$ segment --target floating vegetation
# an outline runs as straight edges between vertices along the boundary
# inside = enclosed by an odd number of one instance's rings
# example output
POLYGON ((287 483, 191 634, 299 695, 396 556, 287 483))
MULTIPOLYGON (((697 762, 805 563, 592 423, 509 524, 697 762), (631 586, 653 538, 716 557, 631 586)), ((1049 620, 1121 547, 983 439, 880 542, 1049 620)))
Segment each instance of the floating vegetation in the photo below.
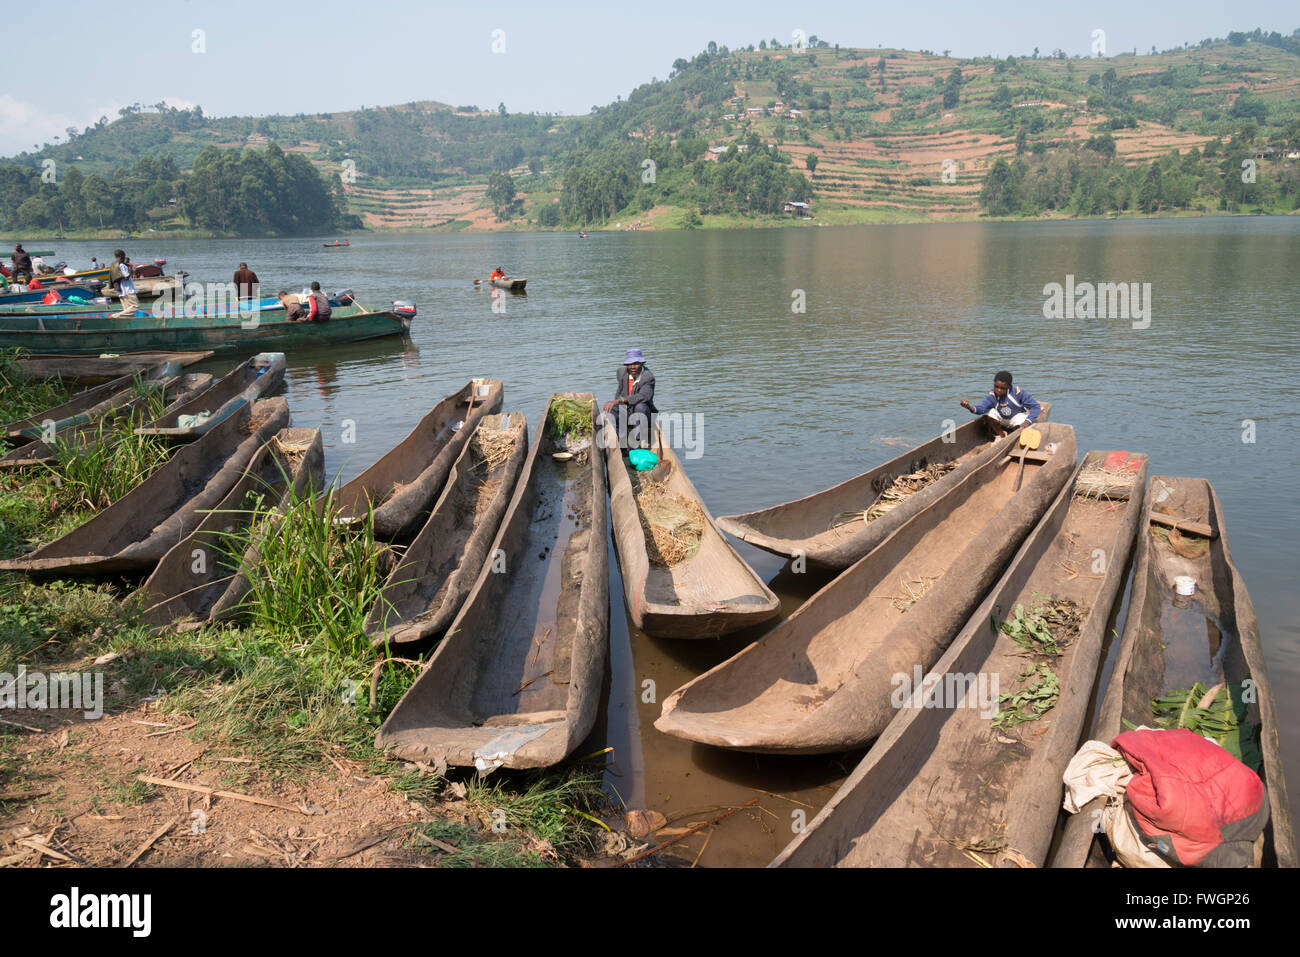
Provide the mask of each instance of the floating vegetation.
POLYGON ((1083 618, 1083 611, 1074 600, 1048 597, 1034 592, 1034 603, 1028 613, 1023 604, 1018 604, 1012 617, 1002 624, 1001 630, 1030 655, 1060 656, 1064 650, 1079 634, 1083 618))
POLYGON ((1023 682, 1035 677, 1039 679, 1017 691, 1008 692, 999 697, 999 709, 991 723, 992 727, 1006 730, 1019 724, 1038 720, 1055 705, 1059 697, 1060 686, 1058 677, 1046 663, 1040 663, 1036 668, 1032 668, 1020 675, 1019 680, 1023 682))
POLYGON ((911 496, 932 484, 944 475, 954 470, 958 466, 956 461, 932 463, 917 471, 895 477, 866 510, 852 510, 838 513, 832 520, 831 527, 835 528, 859 522, 869 523, 888 513, 911 496))
MULTIPOLYGON (((1260 748, 1261 724, 1245 724, 1248 708, 1243 698, 1243 684, 1219 684, 1208 690, 1201 682, 1188 689, 1177 690, 1152 700, 1151 709, 1157 726, 1164 729, 1184 728, 1212 739, 1239 760, 1256 771, 1262 768, 1262 752, 1260 748)), ((1131 728, 1135 726, 1125 722, 1131 728)))

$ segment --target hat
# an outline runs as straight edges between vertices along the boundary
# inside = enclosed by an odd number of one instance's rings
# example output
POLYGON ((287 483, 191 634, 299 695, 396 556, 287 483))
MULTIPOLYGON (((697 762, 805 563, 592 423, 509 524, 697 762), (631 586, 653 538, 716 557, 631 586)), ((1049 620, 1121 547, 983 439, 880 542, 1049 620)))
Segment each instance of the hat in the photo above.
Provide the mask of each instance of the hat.
POLYGON ((642 351, 637 348, 627 350, 625 358, 624 365, 629 365, 635 363, 644 363, 644 357, 642 351))

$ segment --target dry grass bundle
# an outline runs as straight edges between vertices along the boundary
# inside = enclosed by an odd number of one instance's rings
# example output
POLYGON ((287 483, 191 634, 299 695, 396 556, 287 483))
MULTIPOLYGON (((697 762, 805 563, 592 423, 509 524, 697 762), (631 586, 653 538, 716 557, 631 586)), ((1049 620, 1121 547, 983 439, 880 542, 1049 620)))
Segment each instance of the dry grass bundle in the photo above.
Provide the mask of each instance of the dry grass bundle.
POLYGON ((1086 467, 1081 469, 1075 485, 1074 496, 1084 499, 1106 499, 1123 501, 1130 498, 1136 482, 1137 472, 1126 468, 1110 469, 1102 467, 1086 467))
POLYGON ((518 434, 516 430, 501 430, 497 428, 486 428, 481 426, 476 430, 473 442, 475 465, 475 470, 489 475, 507 461, 513 451, 518 434))
POLYGON ((707 519, 699 505, 687 497, 670 491, 661 483, 647 483, 636 486, 635 493, 640 520, 647 537, 647 550, 650 561, 655 564, 670 567, 688 559, 697 553, 701 544, 707 519))
POLYGON ((891 603, 895 609, 905 613, 930 590, 939 579, 939 576, 909 576, 900 580, 904 590, 905 594, 894 596, 890 598, 891 603))
POLYGON ((918 471, 896 477, 868 508, 862 511, 854 510, 837 514, 832 521, 832 528, 859 522, 869 523, 886 514, 911 496, 932 484, 940 478, 957 467, 957 461, 932 463, 918 471))
POLYGON ((241 428, 241 432, 245 435, 251 435, 258 431, 267 421, 274 417, 275 413, 273 408, 265 405, 260 412, 258 403, 254 405, 250 415, 241 428))
POLYGON ((1208 553, 1210 546, 1210 540, 1196 536, 1191 537, 1182 535, 1176 528, 1157 527, 1153 526, 1150 533, 1157 539, 1169 545, 1175 553, 1185 558, 1199 558, 1208 553))

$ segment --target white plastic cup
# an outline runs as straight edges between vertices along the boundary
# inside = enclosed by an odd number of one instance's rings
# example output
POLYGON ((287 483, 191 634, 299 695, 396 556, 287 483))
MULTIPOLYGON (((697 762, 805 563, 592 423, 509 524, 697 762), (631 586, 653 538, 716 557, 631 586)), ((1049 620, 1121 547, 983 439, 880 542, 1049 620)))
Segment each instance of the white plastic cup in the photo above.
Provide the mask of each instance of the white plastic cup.
POLYGON ((1187 596, 1195 595, 1196 589, 1196 580, 1190 576, 1178 576, 1174 578, 1175 591, 1178 595, 1187 596))

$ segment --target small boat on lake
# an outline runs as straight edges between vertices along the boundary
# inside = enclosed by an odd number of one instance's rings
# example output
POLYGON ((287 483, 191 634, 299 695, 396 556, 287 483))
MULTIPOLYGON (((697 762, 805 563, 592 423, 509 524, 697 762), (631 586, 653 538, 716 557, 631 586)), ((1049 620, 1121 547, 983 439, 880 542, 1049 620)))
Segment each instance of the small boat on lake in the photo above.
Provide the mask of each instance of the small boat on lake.
POLYGON ((409 646, 440 635, 453 619, 476 582, 510 500, 529 448, 526 418, 522 413, 485 415, 451 468, 444 488, 426 522, 389 577, 366 622, 365 632, 375 646, 409 646))
POLYGON ((193 443, 178 450, 171 459, 131 491, 64 536, 20 558, 0 562, 0 570, 24 572, 35 581, 61 577, 92 577, 145 572, 153 568, 163 555, 201 523, 205 514, 223 500, 256 453, 269 437, 288 425, 289 405, 283 398, 272 398, 240 410, 193 443))
MULTIPOLYGON (((853 478, 803 498, 743 514, 718 517, 719 528, 751 544, 780 556, 805 558, 810 565, 841 571, 859 559, 904 523, 927 508, 993 453, 984 421, 976 418, 910 451, 853 478), (925 482, 929 483, 892 504, 888 500, 900 483, 925 482)), ((1039 422, 1046 422, 1052 405, 1043 402, 1039 422)))
POLYGON ((1089 452, 988 595, 924 679, 917 669, 897 690, 896 715, 837 793, 773 863, 779 867, 973 867, 999 864, 998 846, 1012 848, 1035 868, 1045 866, 1063 797, 1062 775, 1077 746, 1114 607, 1124 587, 1146 484, 1147 457, 1125 452, 1089 452), (1059 695, 1047 709, 1030 719, 1016 706, 999 702, 1000 693, 1056 681, 1059 695))
MULTIPOLYGON (((1239 728, 1257 727, 1260 775, 1265 787, 1270 818, 1257 849, 1262 867, 1300 867, 1284 773, 1277 707, 1271 689, 1255 609, 1229 549, 1222 506, 1208 480, 1154 476, 1146 493, 1138 534, 1132 591, 1114 667, 1089 738, 1109 743, 1121 732, 1135 726, 1155 726, 1152 700, 1189 688, 1190 662, 1207 689, 1225 683, 1234 707, 1240 708, 1239 728), (1193 596, 1176 595, 1175 580, 1185 576, 1194 580, 1193 596)), ((1053 867, 1110 867, 1095 829, 1096 812, 1105 801, 1099 798, 1070 817, 1051 861, 1053 867)))
POLYGON ((1026 462, 1022 486, 1015 488, 1019 466, 1009 454, 1018 440, 1015 433, 995 443, 995 451, 926 509, 914 516, 762 638, 669 695, 654 726, 665 733, 718 747, 777 754, 825 754, 861 748, 882 732, 896 711, 891 702, 892 675, 930 668, 957 634, 1073 472, 1076 458, 1074 431, 1066 425, 1042 425, 1043 450, 1026 462))
POLYGON ((564 393, 553 396, 491 550, 503 564, 485 563, 467 600, 422 673, 381 726, 375 744, 408 759, 476 767, 482 774, 495 769, 549 767, 569 756, 594 727, 609 648, 609 592, 605 470, 593 442, 597 408, 591 393, 564 393), (574 407, 584 407, 588 428, 579 427, 574 407), (554 412, 565 403, 564 426, 554 412))
POLYGON ((375 535, 386 540, 400 539, 415 534, 442 489, 453 464, 484 416, 499 412, 505 391, 500 380, 476 379, 438 403, 398 445, 338 491, 336 499, 340 514, 344 519, 359 520, 368 511, 372 511, 375 535))
POLYGON ((714 526, 713 520, 670 445, 663 445, 661 431, 657 447, 661 462, 652 473, 633 470, 620 446, 617 431, 609 418, 603 416, 605 458, 608 466, 612 520, 628 612, 635 626, 650 635, 679 638, 713 637, 770 619, 779 613, 779 600, 714 526))
POLYGON ((329 243, 323 243, 324 248, 341 248, 350 246, 350 240, 344 240, 342 241, 336 241, 329 243))
POLYGON ((175 439, 188 440, 201 435, 237 411, 240 406, 253 403, 271 394, 283 384, 286 367, 285 353, 273 352, 258 354, 240 364, 209 390, 196 396, 192 400, 170 410, 160 418, 136 431, 140 435, 157 435, 175 439), (181 424, 182 417, 186 417, 186 424, 181 424))
POLYGON ((526 291, 525 287, 528 280, 526 278, 520 279, 511 279, 507 277, 505 278, 491 279, 490 283, 493 287, 517 293, 526 291))
POLYGON ((71 314, 16 313, 0 315, 0 350, 21 348, 36 352, 88 355, 159 350, 210 350, 218 352, 290 351, 297 348, 364 340, 393 335, 407 336, 416 308, 401 302, 388 310, 374 311, 358 305, 335 308, 328 322, 295 322, 287 320, 282 308, 202 315, 168 315, 160 318, 142 309, 134 317, 118 318, 103 313, 71 314))

